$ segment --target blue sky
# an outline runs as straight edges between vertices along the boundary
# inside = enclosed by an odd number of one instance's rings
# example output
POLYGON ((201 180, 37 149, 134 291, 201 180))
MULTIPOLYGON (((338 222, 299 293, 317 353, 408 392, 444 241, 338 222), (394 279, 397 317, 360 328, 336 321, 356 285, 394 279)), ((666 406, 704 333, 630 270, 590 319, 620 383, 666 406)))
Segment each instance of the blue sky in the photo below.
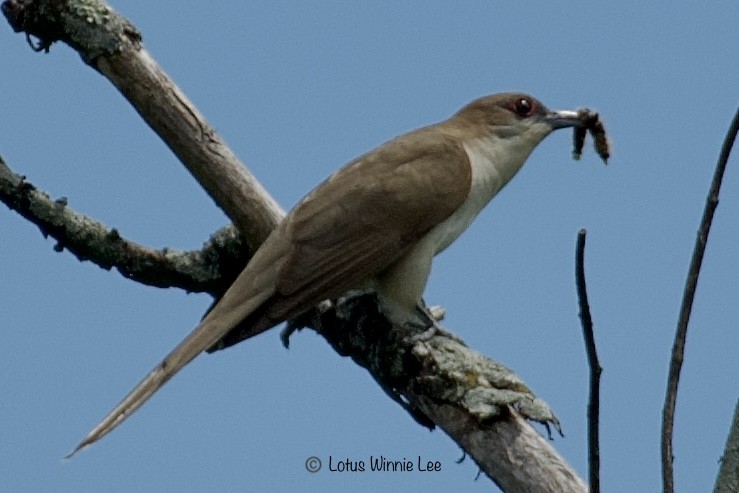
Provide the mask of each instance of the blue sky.
MULTIPOLYGON (((602 432, 603 483, 609 491, 655 491, 660 487, 659 426, 671 344, 690 254, 718 152, 738 100, 739 5, 735 1, 595 4, 464 2, 211 2, 128 2, 112 4, 142 31, 146 47, 286 209, 338 166, 397 134, 444 119, 474 97, 506 90, 527 90, 552 108, 591 107, 601 112, 615 146, 607 168, 588 147, 579 162, 571 161, 571 132, 554 133, 535 151, 524 168, 456 244, 436 259, 425 299, 447 309, 446 325, 477 350, 512 367, 559 414, 566 436, 552 443, 585 478, 587 373, 574 287, 574 249, 577 230, 588 228, 587 275, 603 371, 602 432)), ((297 335, 286 352, 274 331, 232 349, 197 359, 121 428, 65 464, 59 460, 170 348, 192 329, 211 300, 206 296, 142 286, 53 249, 35 227, 7 209, 0 211, 0 394, 0 488, 6 491, 382 491, 412 488, 427 491, 490 491, 472 462, 454 463, 462 453, 443 432, 427 432, 385 396, 366 372, 334 352, 310 330, 297 335), (306 473, 303 462, 312 454, 322 459, 421 458, 442 462, 437 473, 306 473)), ((53 45, 50 55, 33 54, 23 38, 4 28, 0 153, 10 166, 53 197, 66 196, 71 207, 120 230, 127 238, 154 247, 197 248, 227 219, 111 85, 63 45, 53 45)), ((739 227, 739 176, 736 153, 727 173, 696 299, 679 398, 675 435, 676 481, 679 491, 708 491, 713 485, 738 392, 739 304, 739 227)))

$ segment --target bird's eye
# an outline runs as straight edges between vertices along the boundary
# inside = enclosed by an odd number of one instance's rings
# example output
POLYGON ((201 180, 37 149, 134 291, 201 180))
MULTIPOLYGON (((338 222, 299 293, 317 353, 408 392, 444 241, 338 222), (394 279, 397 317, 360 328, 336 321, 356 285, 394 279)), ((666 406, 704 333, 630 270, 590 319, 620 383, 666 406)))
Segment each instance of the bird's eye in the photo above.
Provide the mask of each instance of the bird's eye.
POLYGON ((514 102, 513 107, 514 112, 518 115, 522 117, 526 117, 531 115, 534 111, 534 103, 530 99, 525 97, 521 97, 514 102))

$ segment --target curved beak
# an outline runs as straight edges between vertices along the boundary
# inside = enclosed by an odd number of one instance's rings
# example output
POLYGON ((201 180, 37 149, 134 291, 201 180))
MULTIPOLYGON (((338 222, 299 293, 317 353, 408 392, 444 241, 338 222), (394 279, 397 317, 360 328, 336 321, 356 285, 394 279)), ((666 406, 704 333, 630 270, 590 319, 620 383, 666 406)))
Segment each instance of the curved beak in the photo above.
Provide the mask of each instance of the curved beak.
POLYGON ((545 117, 546 121, 551 125, 554 130, 563 128, 576 127, 582 127, 586 126, 586 122, 582 118, 581 112, 568 110, 555 110, 547 113, 545 117))

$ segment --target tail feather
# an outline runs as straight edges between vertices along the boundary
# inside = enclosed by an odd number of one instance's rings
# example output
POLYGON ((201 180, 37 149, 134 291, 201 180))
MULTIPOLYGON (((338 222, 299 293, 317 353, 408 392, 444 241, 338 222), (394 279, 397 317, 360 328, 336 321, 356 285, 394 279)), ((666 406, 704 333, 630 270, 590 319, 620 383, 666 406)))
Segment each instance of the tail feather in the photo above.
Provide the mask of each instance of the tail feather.
POLYGON ((205 349, 213 345, 227 332, 228 328, 223 329, 210 323, 204 321, 157 365, 113 410, 106 415, 104 419, 89 432, 85 437, 65 458, 70 458, 79 451, 97 441, 117 427, 138 409, 175 374, 205 349))
POLYGON ((243 285, 239 278, 220 301, 196 328, 169 353, 159 364, 144 377, 134 389, 87 434, 84 438, 64 459, 70 458, 79 451, 94 443, 112 431, 137 410, 171 378, 200 353, 212 347, 234 327, 269 298, 271 291, 264 291, 248 296, 242 291, 243 285))
POLYGON ((117 427, 138 409, 172 377, 199 354, 206 350, 217 347, 217 343, 230 331, 244 322, 254 324, 245 330, 246 337, 250 337, 259 333, 279 322, 260 317, 257 313, 264 313, 264 307, 270 305, 270 299, 276 294, 276 283, 281 269, 293 250, 293 244, 285 238, 285 225, 283 222, 268 238, 223 296, 210 310, 198 326, 181 342, 96 426, 87 435, 72 451, 67 458, 97 441, 117 427))

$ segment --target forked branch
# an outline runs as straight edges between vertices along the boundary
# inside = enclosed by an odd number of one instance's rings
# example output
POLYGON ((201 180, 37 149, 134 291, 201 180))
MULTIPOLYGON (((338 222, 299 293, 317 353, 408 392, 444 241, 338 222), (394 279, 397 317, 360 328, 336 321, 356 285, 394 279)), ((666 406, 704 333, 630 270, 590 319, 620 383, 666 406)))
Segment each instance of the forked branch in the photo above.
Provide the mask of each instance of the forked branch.
MULTIPOLYGON (((458 338, 443 332, 426 341, 413 341, 394 328, 382 332, 384 340, 374 341, 366 337, 367 331, 377 334, 376 301, 361 299, 348 310, 315 311, 305 316, 306 323, 320 332, 341 355, 348 356, 367 369, 386 391, 419 417, 424 416, 449 434, 489 476, 507 491, 583 492, 587 489, 571 468, 521 416, 553 424, 557 421, 544 403, 535 397, 513 372, 465 346, 458 338), (534 460, 541 468, 519 467, 534 460), (388 369, 404 369, 398 373, 390 373, 388 369)), ((64 42, 79 52, 83 60, 111 81, 177 156, 234 223, 252 252, 258 247, 284 214, 282 210, 243 165, 143 47, 140 33, 101 0, 6 0, 2 5, 3 12, 15 30, 37 38, 36 48, 47 50, 55 40, 64 42)))

